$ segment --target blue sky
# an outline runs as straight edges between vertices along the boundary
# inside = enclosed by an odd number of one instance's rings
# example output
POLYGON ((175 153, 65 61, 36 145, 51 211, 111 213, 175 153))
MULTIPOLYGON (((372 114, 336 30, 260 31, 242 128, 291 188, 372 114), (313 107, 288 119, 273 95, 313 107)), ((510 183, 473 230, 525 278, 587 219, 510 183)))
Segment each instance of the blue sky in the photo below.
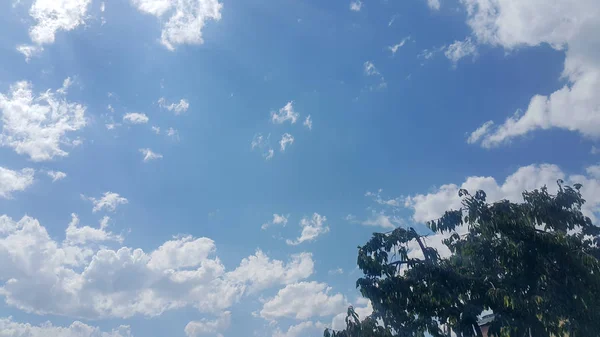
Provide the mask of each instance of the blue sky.
MULTIPOLYGON (((0 234, 0 297, 0 335, 11 328, 17 336, 94 337, 155 336, 320 336, 324 327, 342 328, 345 308, 352 303, 362 315, 370 314, 370 304, 356 292, 356 247, 368 240, 372 232, 410 225, 425 231, 423 223, 460 204, 458 188, 485 189, 491 200, 519 200, 522 190, 555 185, 556 179, 584 183, 585 211, 594 221, 600 209, 600 143, 600 38, 600 5, 593 0, 559 1, 552 5, 540 0, 375 0, 371 1, 161 0, 102 1, 96 0, 20 0, 0 3, 0 62, 0 234)), ((439 247, 442 237, 433 236, 428 244, 439 247)))

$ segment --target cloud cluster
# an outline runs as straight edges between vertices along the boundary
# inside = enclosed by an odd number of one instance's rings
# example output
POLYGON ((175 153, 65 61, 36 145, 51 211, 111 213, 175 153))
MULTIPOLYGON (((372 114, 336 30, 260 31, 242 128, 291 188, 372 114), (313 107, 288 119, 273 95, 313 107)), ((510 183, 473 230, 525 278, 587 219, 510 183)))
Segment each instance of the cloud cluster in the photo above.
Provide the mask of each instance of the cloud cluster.
POLYGON ((116 193, 108 191, 103 194, 102 197, 98 198, 90 197, 86 197, 82 195, 83 198, 88 200, 93 203, 93 212, 97 212, 103 210, 111 212, 114 212, 119 205, 123 205, 128 203, 128 199, 125 198, 116 193))
POLYGON ((70 31, 85 23, 87 11, 92 0, 55 0, 51 1, 43 0, 35 0, 32 5, 29 11, 30 16, 36 21, 35 25, 30 28, 29 35, 34 45, 21 45, 17 47, 18 51, 25 55, 27 62, 32 57, 38 55, 43 49, 43 45, 54 43, 57 31, 70 31))
POLYGON ((218 318, 214 320, 210 320, 204 319, 200 321, 193 321, 188 323, 184 329, 186 336, 191 337, 197 337, 207 335, 213 335, 228 328, 231 323, 231 311, 224 311, 218 318))
POLYGON ((287 224, 289 217, 289 213, 288 215, 278 214, 273 214, 273 218, 272 221, 264 223, 260 228, 264 230, 273 225, 281 225, 285 226, 287 224))
POLYGON ((12 192, 23 191, 33 184, 35 171, 31 168, 27 168, 17 171, 11 170, 0 166, 0 198, 8 199, 12 197, 12 192))
MULTIPOLYGON (((577 183, 583 184, 581 191, 586 203, 581 210, 595 222, 600 211, 600 179, 598 166, 591 166, 586 169, 587 175, 567 175, 556 165, 547 164, 523 166, 507 177, 501 184, 493 177, 474 176, 468 177, 462 184, 446 184, 441 186, 433 192, 426 194, 419 194, 405 198, 405 206, 413 211, 413 220, 421 223, 441 217, 446 210, 461 208, 461 199, 458 195, 459 189, 465 189, 474 194, 478 189, 486 192, 488 201, 492 202, 504 199, 516 202, 522 202, 522 192, 526 190, 530 191, 544 186, 548 187, 549 192, 556 193, 558 188, 556 180, 561 179, 571 185, 577 183)), ((448 255, 449 251, 442 243, 443 239, 447 237, 452 233, 432 235, 427 238, 427 244, 438 249, 441 255, 448 255)), ((466 233, 466 228, 458 227, 457 232, 466 233)), ((420 250, 416 249, 413 253, 420 254, 420 250)))
POLYGON ((304 242, 308 242, 313 241, 319 236, 328 232, 329 232, 329 228, 326 224, 327 218, 315 212, 311 218, 305 217, 300 221, 300 227, 302 227, 302 231, 300 236, 295 240, 291 240, 289 239, 285 241, 289 245, 298 245, 304 242))
POLYGON ((186 112, 189 108, 190 105, 187 99, 182 99, 177 103, 167 103, 166 99, 162 96, 158 101, 159 106, 162 108, 172 112, 176 115, 186 112))
POLYGON ((10 90, 6 95, 0 93, 0 104, 2 127, 0 135, 0 145, 12 148, 19 154, 28 156, 31 160, 36 162, 52 160, 56 157, 64 157, 69 154, 62 146, 73 146, 79 143, 78 139, 73 140, 67 137, 67 134, 81 129, 86 125, 85 112, 85 106, 67 101, 65 97, 71 82, 68 77, 64 82, 62 87, 55 91, 49 90, 34 96, 31 83, 24 81, 17 82, 10 86, 10 90))
MULTIPOLYGON (((17 222, 5 215, 0 217, 0 261, 3 267, 0 271, 1 292, 7 305, 31 313, 60 315, 93 319, 116 317, 127 318, 135 315, 156 316, 168 310, 187 307, 196 307, 200 312, 221 313, 247 293, 275 285, 297 282, 313 274, 313 263, 310 254, 294 255, 288 264, 270 259, 260 251, 243 261, 238 268, 228 273, 215 255, 216 244, 208 238, 179 237, 168 241, 155 250, 147 253, 142 250, 125 247, 112 249, 96 244, 108 237, 117 238, 112 233, 101 236, 90 228, 79 227, 76 215, 67 229, 66 238, 63 242, 53 241, 45 228, 36 219, 26 216, 17 222)), ((105 224, 99 229, 105 232, 105 224)))
POLYGON ((561 77, 567 80, 567 84, 549 95, 541 94, 533 96, 524 112, 518 111, 498 125, 491 121, 486 122, 469 136, 469 143, 478 143, 487 148, 498 146, 536 130, 558 128, 577 132, 587 138, 600 138, 600 96, 596 94, 600 89, 600 37, 597 33, 600 29, 600 2, 587 0, 559 0, 550 2, 541 0, 463 0, 468 12, 468 24, 479 43, 502 47, 509 51, 526 46, 548 45, 556 50, 564 52, 566 56, 561 77))
POLYGON ((142 12, 155 16, 160 19, 163 24, 161 36, 161 42, 168 50, 175 50, 176 46, 184 44, 203 44, 203 40, 202 31, 207 21, 212 20, 217 21, 221 19, 221 12, 223 5, 217 0, 132 0, 135 7, 142 12))
POLYGON ((98 328, 76 321, 67 327, 54 326, 50 321, 40 325, 32 325, 28 323, 23 323, 15 322, 11 316, 7 318, 0 318, 0 336, 3 337, 132 337, 129 326, 122 326, 109 332, 103 332, 98 328))
POLYGON ((124 122, 128 122, 132 124, 143 124, 148 123, 149 119, 146 115, 142 113, 132 112, 128 113, 123 116, 123 120, 124 122))
POLYGON ((348 305, 346 298, 341 294, 330 294, 332 288, 323 283, 318 282, 301 282, 288 285, 277 293, 277 295, 265 302, 260 312, 260 316, 266 319, 273 319, 285 317, 303 320, 313 317, 323 317, 333 315, 345 310, 348 305))

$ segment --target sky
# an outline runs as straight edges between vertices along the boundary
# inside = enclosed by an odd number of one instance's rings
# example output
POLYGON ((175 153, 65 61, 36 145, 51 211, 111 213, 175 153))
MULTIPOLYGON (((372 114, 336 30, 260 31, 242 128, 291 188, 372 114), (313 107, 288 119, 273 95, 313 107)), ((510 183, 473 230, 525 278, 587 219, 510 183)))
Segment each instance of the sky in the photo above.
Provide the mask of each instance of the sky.
MULTIPOLYGON (((343 328, 346 309, 352 304, 362 317, 371 314, 371 304, 355 289, 357 247, 367 241, 373 232, 386 232, 403 225, 427 233, 424 223, 460 206, 459 189, 485 190, 489 201, 506 199, 518 202, 523 191, 545 186, 556 192, 556 180, 583 184, 584 211, 596 224, 600 211, 600 4, 595 0, 342 0, 328 1, 306 0, 4 0, 0 7, 0 337, 188 337, 211 336, 321 337, 324 327, 343 328)), ((443 251, 440 235, 429 236, 426 243, 443 251)))

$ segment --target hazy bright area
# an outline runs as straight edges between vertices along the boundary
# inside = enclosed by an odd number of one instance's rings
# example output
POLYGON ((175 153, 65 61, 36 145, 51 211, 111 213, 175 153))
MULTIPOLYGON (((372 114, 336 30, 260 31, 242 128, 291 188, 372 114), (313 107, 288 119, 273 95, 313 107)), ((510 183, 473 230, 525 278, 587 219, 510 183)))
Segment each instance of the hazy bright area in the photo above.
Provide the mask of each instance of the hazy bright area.
MULTIPOLYGON (((459 189, 485 189, 489 200, 521 201, 521 192, 547 185, 556 191, 556 179, 583 184, 584 213, 597 223, 600 197, 600 0, 73 0, 3 0, 0 7, 0 337, 163 337, 235 336, 320 337, 325 327, 343 328, 346 308, 352 304, 363 317, 373 309, 357 290, 356 246, 366 243, 372 233, 410 225, 425 234, 424 222, 441 216, 446 209, 460 206, 459 189)), ((428 237, 428 246, 440 247, 441 237, 428 237)))

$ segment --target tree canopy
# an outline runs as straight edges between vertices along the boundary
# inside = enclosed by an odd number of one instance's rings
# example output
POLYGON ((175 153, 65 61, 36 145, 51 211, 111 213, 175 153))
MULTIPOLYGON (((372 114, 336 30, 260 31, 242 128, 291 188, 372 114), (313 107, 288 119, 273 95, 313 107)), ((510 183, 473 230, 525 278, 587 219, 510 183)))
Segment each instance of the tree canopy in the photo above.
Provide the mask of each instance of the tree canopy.
POLYGON ((523 203, 515 203, 504 200, 492 203, 487 203, 485 191, 478 191, 473 195, 462 189, 458 193, 463 199, 461 209, 447 211, 441 218, 428 222, 428 226, 434 234, 446 235, 443 244, 450 250, 450 256, 441 256, 435 248, 427 246, 427 239, 412 228, 399 228, 387 233, 375 233, 367 243, 358 249, 358 266, 365 275, 356 282, 361 294, 372 302, 373 314, 362 322, 350 307, 345 331, 325 331, 325 337, 351 337, 426 336, 449 336, 451 332, 458 337, 483 336, 477 320, 483 313, 491 311, 495 314, 488 331, 488 336, 599 336, 600 327, 600 230, 582 211, 583 199, 580 192, 581 185, 565 186, 559 180, 557 194, 550 194, 546 187, 523 194, 523 203))

